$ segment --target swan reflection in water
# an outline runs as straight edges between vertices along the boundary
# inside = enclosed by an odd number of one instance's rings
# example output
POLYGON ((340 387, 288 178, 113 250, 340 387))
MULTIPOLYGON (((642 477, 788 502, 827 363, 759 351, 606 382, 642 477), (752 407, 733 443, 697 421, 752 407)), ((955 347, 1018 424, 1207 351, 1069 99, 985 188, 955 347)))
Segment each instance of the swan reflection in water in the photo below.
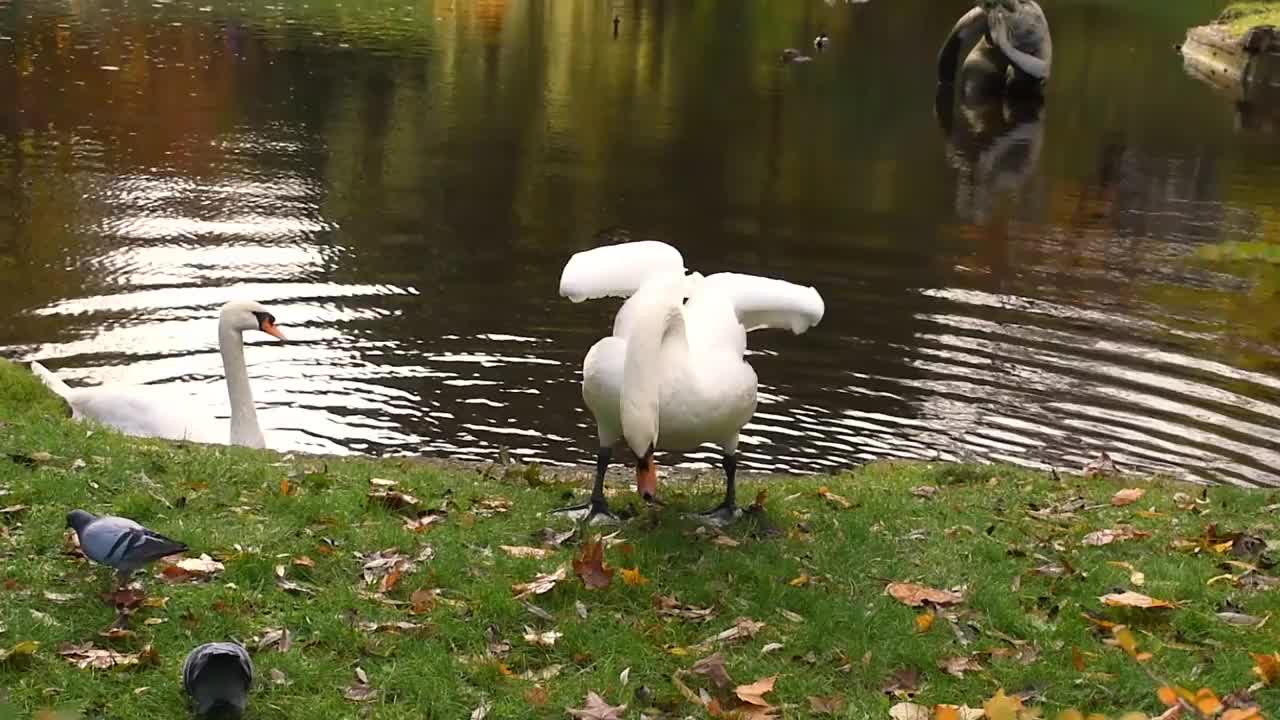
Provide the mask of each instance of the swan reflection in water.
POLYGON ((962 93, 957 102, 953 87, 944 85, 939 87, 935 100, 935 115, 945 139, 948 162, 960 172, 956 189, 956 214, 971 222, 987 222, 995 203, 1001 196, 1019 193, 1037 170, 1043 142, 1043 102, 1042 98, 983 94, 974 92, 962 93))

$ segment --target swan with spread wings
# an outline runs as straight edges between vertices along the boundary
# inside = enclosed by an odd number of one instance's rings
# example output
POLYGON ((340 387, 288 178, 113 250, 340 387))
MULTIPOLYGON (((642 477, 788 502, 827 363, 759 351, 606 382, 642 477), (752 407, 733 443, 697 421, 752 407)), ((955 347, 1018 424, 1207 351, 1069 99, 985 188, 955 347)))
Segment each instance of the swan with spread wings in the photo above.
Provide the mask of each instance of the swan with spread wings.
POLYGON ((744 358, 748 331, 774 327, 800 334, 820 321, 826 308, 816 289, 770 278, 735 273, 687 274, 680 251, 662 242, 642 241, 597 248, 575 254, 563 268, 559 293, 575 302, 608 297, 627 298, 615 317, 612 334, 594 344, 583 361, 583 400, 596 420, 599 442, 595 482, 589 503, 562 510, 581 512, 588 523, 613 518, 603 492, 604 477, 615 446, 624 442, 637 456, 636 489, 645 500, 655 499, 657 480, 655 450, 689 450, 709 442, 721 448, 727 489, 722 503, 701 516, 716 526, 731 523, 740 513, 735 496, 736 454, 740 432, 753 416, 757 401, 757 375, 744 358))

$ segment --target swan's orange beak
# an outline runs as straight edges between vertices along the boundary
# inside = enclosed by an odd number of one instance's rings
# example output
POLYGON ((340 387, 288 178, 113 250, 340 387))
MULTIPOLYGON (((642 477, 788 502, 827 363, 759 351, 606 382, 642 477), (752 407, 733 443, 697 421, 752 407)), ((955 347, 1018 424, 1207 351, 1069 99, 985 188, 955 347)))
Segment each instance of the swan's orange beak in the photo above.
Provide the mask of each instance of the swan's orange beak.
POLYGON ((275 337, 283 341, 287 341, 287 339, 275 323, 269 319, 264 319, 260 324, 260 328, 263 332, 275 337))
POLYGON ((645 458, 637 463, 636 472, 636 486, 638 494, 647 501, 656 499, 657 481, 657 465, 652 451, 650 451, 645 458))

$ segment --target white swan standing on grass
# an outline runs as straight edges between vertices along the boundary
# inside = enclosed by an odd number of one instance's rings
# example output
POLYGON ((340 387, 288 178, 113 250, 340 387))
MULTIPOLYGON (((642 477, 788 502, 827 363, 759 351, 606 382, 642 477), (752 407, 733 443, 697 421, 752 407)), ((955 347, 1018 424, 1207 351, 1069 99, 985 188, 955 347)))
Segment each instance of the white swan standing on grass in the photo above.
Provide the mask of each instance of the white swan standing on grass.
POLYGON ((244 356, 243 331, 259 330, 282 340, 286 339, 275 323, 275 317, 260 303, 249 301, 234 301, 221 306, 218 334, 231 408, 229 435, 226 422, 210 416, 201 416, 186 412, 174 399, 145 386, 111 385, 72 389, 36 361, 31 362, 31 371, 70 405, 75 419, 91 419, 130 435, 264 448, 265 439, 259 426, 244 356))
POLYGON ((753 416, 757 401, 757 375, 744 359, 747 332, 763 328, 787 328, 798 335, 819 322, 824 314, 824 302, 816 290, 775 279, 732 273, 686 275, 683 259, 676 249, 662 242, 642 241, 597 248, 575 254, 563 269, 559 293, 575 302, 606 297, 628 297, 616 315, 612 335, 595 343, 583 362, 583 399, 597 422, 599 445, 595 482, 589 504, 561 510, 584 513, 587 521, 612 518, 603 491, 603 481, 615 445, 622 439, 637 456, 636 490, 648 501, 656 494, 657 475, 654 450, 688 450, 709 442, 722 448, 727 495, 719 506, 701 515, 710 523, 724 525, 739 515, 735 494, 736 450, 741 430, 753 416))

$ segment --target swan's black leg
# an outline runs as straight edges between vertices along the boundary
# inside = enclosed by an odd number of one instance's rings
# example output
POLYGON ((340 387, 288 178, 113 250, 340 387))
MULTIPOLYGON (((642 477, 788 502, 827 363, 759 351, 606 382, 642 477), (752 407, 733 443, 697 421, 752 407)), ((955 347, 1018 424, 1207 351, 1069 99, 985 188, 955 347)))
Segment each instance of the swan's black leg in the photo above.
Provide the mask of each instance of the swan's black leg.
POLYGON ((589 502, 585 504, 566 507, 553 510, 549 513, 556 514, 564 513, 585 521, 587 525, 602 523, 617 522, 618 518, 610 511, 604 493, 604 481, 608 466, 612 456, 612 447, 601 447, 597 453, 597 463, 595 480, 589 502))
POLYGON ((723 502, 711 510, 698 514, 705 523, 719 527, 729 525, 742 515, 742 510, 736 505, 736 454, 725 454, 723 460, 723 466, 726 477, 726 493, 723 502))

